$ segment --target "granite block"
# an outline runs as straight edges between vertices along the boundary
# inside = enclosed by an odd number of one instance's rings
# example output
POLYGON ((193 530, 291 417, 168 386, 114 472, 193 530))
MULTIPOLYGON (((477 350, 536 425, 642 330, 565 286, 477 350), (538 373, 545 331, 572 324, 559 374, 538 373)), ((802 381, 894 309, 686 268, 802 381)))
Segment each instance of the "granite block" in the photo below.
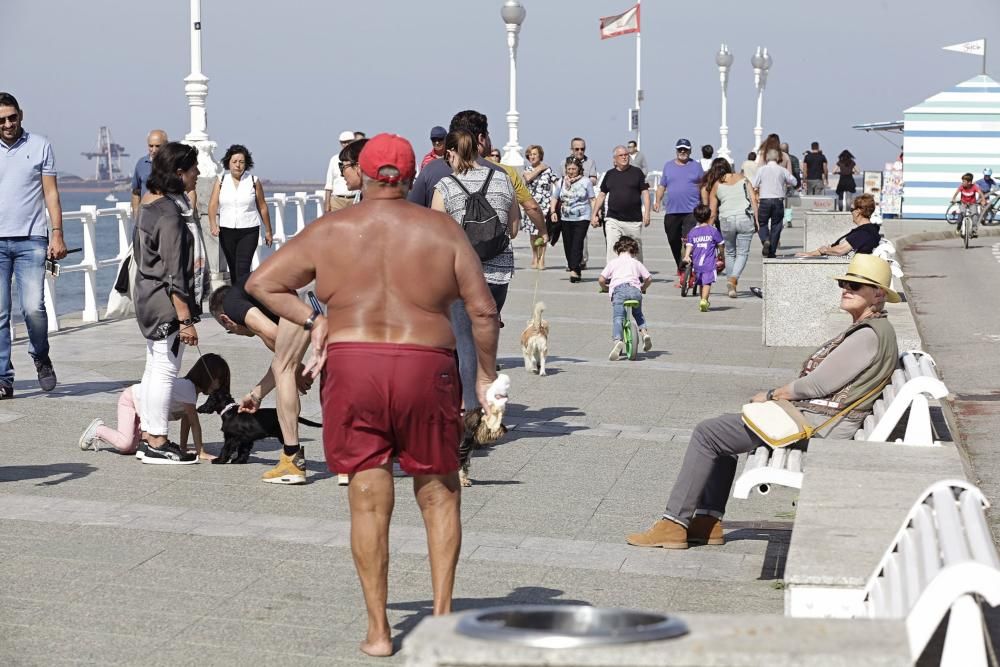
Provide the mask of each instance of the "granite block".
POLYGON ((763 284, 764 302, 762 310, 762 341, 765 346, 818 346, 841 332, 850 322, 849 317, 839 309, 840 291, 834 278, 845 273, 849 260, 840 257, 806 258, 783 257, 763 260, 763 284))
POLYGON ((850 212, 816 211, 807 211, 805 214, 803 246, 806 251, 814 250, 823 245, 830 245, 837 239, 854 229, 853 217, 850 212))

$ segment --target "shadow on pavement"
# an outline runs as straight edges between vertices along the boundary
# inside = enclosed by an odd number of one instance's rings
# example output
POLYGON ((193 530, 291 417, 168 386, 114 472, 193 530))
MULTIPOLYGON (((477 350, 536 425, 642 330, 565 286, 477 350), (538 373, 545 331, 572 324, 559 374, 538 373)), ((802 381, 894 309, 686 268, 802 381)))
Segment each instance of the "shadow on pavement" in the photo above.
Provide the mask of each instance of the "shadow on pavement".
POLYGON ((79 463, 58 463, 52 464, 29 466, 0 466, 0 483, 4 482, 21 481, 31 479, 40 479, 52 477, 58 475, 62 477, 37 483, 36 486, 49 486, 71 481, 85 477, 98 468, 89 464, 79 463))
POLYGON ((744 540, 766 541, 767 545, 758 580, 783 580, 785 565, 790 544, 791 532, 790 528, 738 527, 725 533, 726 543, 744 540))
POLYGON ((51 392, 45 392, 38 387, 37 381, 31 380, 15 381, 15 398, 25 398, 37 396, 43 396, 51 398, 58 398, 62 396, 83 396, 102 393, 119 392, 131 384, 130 382, 114 381, 97 381, 74 383, 61 383, 51 392), (29 393, 24 393, 34 389, 29 393))
MULTIPOLYGON (((452 612, 459 612, 471 610, 522 604, 545 605, 591 605, 589 601, 559 598, 565 593, 561 590, 537 586, 519 586, 504 597, 464 598, 453 599, 452 612)), ((400 651, 404 637, 425 617, 431 615, 433 608, 433 600, 387 604, 387 609, 414 612, 392 627, 400 633, 393 638, 394 652, 400 651)))

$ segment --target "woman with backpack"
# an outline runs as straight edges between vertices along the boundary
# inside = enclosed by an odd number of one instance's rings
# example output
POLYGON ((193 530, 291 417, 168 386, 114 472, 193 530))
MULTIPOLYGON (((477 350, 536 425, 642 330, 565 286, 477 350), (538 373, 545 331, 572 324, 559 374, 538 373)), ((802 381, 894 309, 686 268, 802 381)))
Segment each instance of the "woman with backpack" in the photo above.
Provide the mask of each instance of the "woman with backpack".
POLYGON ((208 212, 212 235, 218 237, 228 266, 231 280, 234 284, 249 275, 260 235, 260 228, 263 223, 265 244, 271 246, 273 240, 269 212, 265 199, 263 187, 258 179, 250 173, 254 163, 249 150, 243 145, 235 144, 230 146, 223 157, 222 164, 226 170, 214 185, 209 204, 208 212))

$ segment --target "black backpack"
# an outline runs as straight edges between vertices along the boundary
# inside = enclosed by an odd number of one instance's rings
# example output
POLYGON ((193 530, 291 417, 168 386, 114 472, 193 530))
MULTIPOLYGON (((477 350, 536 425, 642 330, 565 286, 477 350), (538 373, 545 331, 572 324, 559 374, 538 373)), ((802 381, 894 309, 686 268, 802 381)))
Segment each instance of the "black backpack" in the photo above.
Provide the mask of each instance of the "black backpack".
POLYGON ((510 240, 506 225, 502 223, 497 212, 487 199, 486 193, 494 172, 491 168, 482 186, 476 193, 470 193, 457 177, 453 175, 449 176, 467 196, 465 208, 461 224, 481 261, 486 261, 494 258, 509 247, 510 240))

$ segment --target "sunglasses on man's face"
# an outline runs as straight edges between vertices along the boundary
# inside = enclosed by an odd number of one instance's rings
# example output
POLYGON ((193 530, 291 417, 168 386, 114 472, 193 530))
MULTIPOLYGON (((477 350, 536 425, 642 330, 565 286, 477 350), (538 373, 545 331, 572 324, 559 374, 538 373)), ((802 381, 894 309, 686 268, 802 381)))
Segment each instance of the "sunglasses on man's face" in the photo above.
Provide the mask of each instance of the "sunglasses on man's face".
POLYGON ((342 173, 347 168, 355 166, 356 163, 350 162, 340 162, 339 165, 340 168, 342 173))
POLYGON ((688 154, 690 153, 690 149, 686 148, 680 148, 676 149, 677 153, 683 153, 688 154))
POLYGON ((584 147, 575 147, 571 150, 574 152, 583 152, 587 149, 584 147))
POLYGON ((839 288, 844 289, 855 292, 857 292, 867 285, 865 284, 852 281, 842 280, 838 280, 838 284, 839 288))
POLYGON ((0 126, 8 123, 16 123, 19 119, 19 114, 15 113, 4 117, 0 117, 0 126))

